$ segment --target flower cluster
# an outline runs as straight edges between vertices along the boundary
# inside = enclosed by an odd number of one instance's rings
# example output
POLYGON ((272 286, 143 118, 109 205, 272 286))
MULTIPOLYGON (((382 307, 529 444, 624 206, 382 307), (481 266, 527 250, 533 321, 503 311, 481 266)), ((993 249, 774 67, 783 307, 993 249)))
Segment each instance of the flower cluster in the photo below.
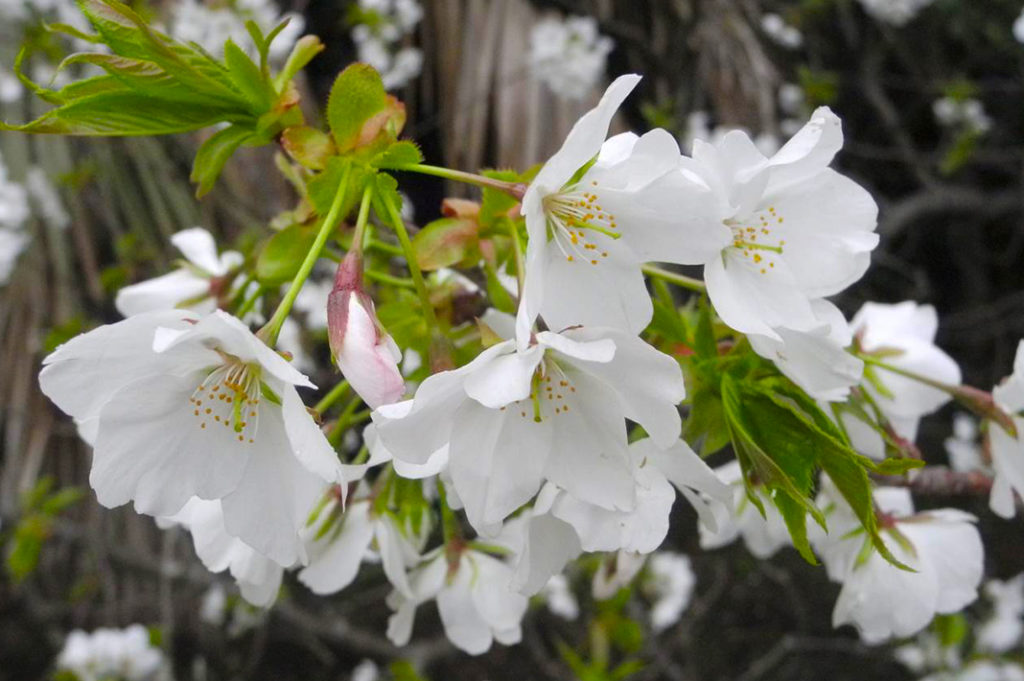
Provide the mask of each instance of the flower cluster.
POLYGON ((166 665, 162 652, 150 642, 149 632, 141 625, 135 624, 123 629, 98 629, 90 633, 79 630, 72 631, 68 636, 56 662, 57 668, 71 673, 80 681, 105 681, 111 679, 122 681, 157 681, 166 677, 166 665))
POLYGON ((290 12, 282 15, 274 3, 268 0, 240 0, 226 4, 207 3, 202 0, 178 0, 171 5, 168 26, 171 35, 182 41, 197 43, 210 53, 218 55, 223 53, 225 44, 229 40, 239 45, 248 44, 247 21, 254 21, 263 31, 269 31, 287 19, 288 23, 271 46, 270 57, 275 60, 284 59, 304 31, 305 21, 301 14, 290 12))
POLYGON ((607 58, 614 46, 612 39, 600 34, 596 19, 588 16, 570 16, 563 19, 551 16, 539 20, 531 29, 529 63, 532 73, 549 87, 557 96, 572 100, 579 100, 590 94, 605 73, 607 58))
MULTIPOLYGON (((579 615, 562 572, 584 554, 606 554, 592 576, 593 596, 608 601, 635 579, 653 607, 647 626, 656 633, 672 626, 686 609, 696 582, 686 556, 661 552, 677 495, 696 510, 705 549, 742 537, 753 554, 766 558, 790 543, 842 585, 832 623, 855 625, 868 643, 910 635, 976 599, 984 556, 974 517, 952 508, 916 512, 910 493, 921 458, 914 443, 920 419, 955 398, 982 419, 992 475, 991 507, 1008 518, 1024 488, 1024 343, 1011 377, 990 395, 962 386, 959 366, 935 344, 939 319, 929 305, 867 303, 850 321, 830 299, 862 278, 878 243, 876 202, 862 186, 831 167, 844 142, 841 120, 829 107, 814 108, 787 142, 764 150, 741 130, 694 141, 687 155, 666 129, 608 136, 613 119, 641 77, 620 75, 539 170, 476 175, 422 164, 419 148, 399 138, 405 107, 386 91, 399 85, 389 49, 416 27, 421 11, 415 2, 364 0, 356 9, 360 49, 385 51, 384 76, 362 63, 339 74, 326 111, 330 134, 304 123, 287 86, 251 63, 249 99, 280 97, 250 130, 234 119, 211 139, 238 135, 238 145, 274 139, 285 149, 278 162, 299 190, 298 207, 283 214, 257 253, 219 252, 210 232, 195 227, 172 236, 183 258, 172 272, 121 289, 115 305, 126 318, 75 337, 45 358, 39 384, 93 448, 90 484, 104 507, 131 504, 166 528, 184 527, 208 570, 230 573, 246 602, 271 606, 288 574, 319 596, 350 588, 365 562, 378 562, 390 585, 387 635, 398 646, 410 641, 418 609, 435 601, 447 638, 470 655, 520 640, 530 597, 540 592, 566 618, 579 615), (443 217, 409 237, 394 170, 466 180, 484 188, 481 201, 445 200, 443 217), (343 377, 309 409, 302 395, 316 388, 306 374, 299 318, 323 343, 343 377), (454 290, 490 300, 462 319, 454 290), (702 458, 731 445, 735 459, 713 470, 702 458), (310 282, 315 270, 336 261, 334 284, 310 282), (700 292, 699 301, 681 306, 669 285, 700 292), (264 300, 280 300, 262 329, 264 300), (368 280, 392 286, 374 300, 368 280), (457 273, 458 267, 483 271, 475 282, 457 273)), ((535 63, 565 95, 582 95, 596 83, 611 45, 590 20, 570 19, 534 33, 535 63)))
POLYGON ((371 65, 380 73, 386 90, 401 89, 421 74, 423 62, 423 52, 415 47, 403 44, 416 28, 423 16, 423 9, 417 0, 360 0, 352 12, 352 38, 356 45, 359 60, 371 65))

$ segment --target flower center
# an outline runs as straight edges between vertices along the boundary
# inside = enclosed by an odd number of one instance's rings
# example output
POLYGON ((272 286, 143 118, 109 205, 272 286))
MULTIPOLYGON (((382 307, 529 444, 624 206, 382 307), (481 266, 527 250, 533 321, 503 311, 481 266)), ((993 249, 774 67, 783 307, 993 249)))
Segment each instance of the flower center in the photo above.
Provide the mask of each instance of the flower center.
POLYGON ((580 184, 565 187, 560 192, 544 197, 544 209, 548 223, 550 237, 560 249, 568 262, 587 262, 595 266, 610 254, 599 245, 602 238, 615 239, 621 238, 615 216, 602 208, 596 193, 597 181, 590 181, 588 190, 580 184))
POLYGON ((526 398, 500 408, 501 411, 511 410, 522 418, 539 423, 550 417, 562 415, 569 412, 571 403, 577 390, 571 379, 556 362, 546 360, 541 362, 534 374, 530 395, 526 398))
POLYGON ((192 394, 189 400, 200 429, 219 426, 232 429, 239 442, 254 443, 257 430, 261 388, 259 364, 246 364, 237 358, 225 355, 225 362, 210 373, 192 394))
POLYGON ((729 247, 746 259, 762 274, 766 274, 775 267, 777 256, 782 254, 786 241, 773 235, 776 228, 784 222, 784 218, 777 212, 774 206, 770 206, 765 210, 759 211, 743 219, 729 219, 724 222, 732 230, 733 240, 729 247))

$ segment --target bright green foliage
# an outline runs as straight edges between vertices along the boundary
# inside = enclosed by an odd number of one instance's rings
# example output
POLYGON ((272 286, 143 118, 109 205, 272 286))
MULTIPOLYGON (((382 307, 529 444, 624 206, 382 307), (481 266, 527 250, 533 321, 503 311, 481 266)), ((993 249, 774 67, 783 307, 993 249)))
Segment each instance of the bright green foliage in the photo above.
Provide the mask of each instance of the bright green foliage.
POLYGON ((305 255, 311 248, 316 238, 317 228, 312 225, 292 225, 282 230, 269 239, 260 252, 256 264, 256 273, 258 281, 268 287, 278 286, 291 281, 297 272, 305 255))
POLYGON ((451 267, 473 256, 475 261, 479 261, 478 240, 479 225, 473 219, 452 217, 438 219, 423 227, 412 240, 419 266, 424 270, 434 270, 444 267, 451 267))
POLYGON ((327 107, 327 120, 339 152, 347 152, 358 146, 365 125, 376 115, 385 111, 387 104, 387 95, 380 76, 374 68, 366 64, 356 63, 346 68, 337 78, 332 88, 327 107))
MULTIPOLYGON (((132 136, 183 133, 225 123, 230 125, 205 141, 196 158, 192 174, 200 196, 209 191, 229 157, 242 145, 268 144, 284 127, 302 122, 296 98, 287 81, 279 84, 271 78, 266 61, 269 43, 284 24, 265 37, 251 21, 249 29, 260 56, 259 65, 230 39, 225 45, 223 63, 216 60, 197 47, 180 43, 148 26, 145 21, 128 6, 115 0, 79 0, 80 8, 98 34, 89 40, 107 45, 114 54, 85 52, 68 56, 59 68, 83 63, 101 68, 107 73, 77 81, 57 90, 49 90, 20 77, 36 94, 57 107, 25 125, 0 124, 0 129, 36 133, 96 136, 132 136)), ((57 25, 56 29, 81 37, 80 31, 57 25)), ((317 50, 306 44, 306 54, 313 55, 317 50)), ((21 54, 17 65, 19 69, 26 55, 21 54)))
POLYGON ((35 570, 43 547, 52 532, 53 524, 57 516, 84 496, 82 490, 72 487, 53 491, 54 479, 46 477, 40 480, 32 490, 25 494, 21 501, 21 515, 8 542, 5 565, 7 573, 15 583, 21 582, 35 570))

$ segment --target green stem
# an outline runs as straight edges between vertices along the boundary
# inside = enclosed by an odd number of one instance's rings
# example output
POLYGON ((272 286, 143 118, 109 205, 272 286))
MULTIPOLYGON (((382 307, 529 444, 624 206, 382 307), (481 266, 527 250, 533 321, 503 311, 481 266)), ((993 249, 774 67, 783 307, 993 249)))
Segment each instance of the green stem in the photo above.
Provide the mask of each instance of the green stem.
POLYGON ((267 345, 272 347, 276 344, 280 329, 289 314, 295 300, 317 261, 330 235, 335 229, 341 217, 341 210, 347 190, 351 167, 346 167, 329 212, 322 222, 313 245, 300 266, 287 292, 268 323, 257 333, 267 345))
POLYGON ((702 281, 673 272, 651 265, 644 265, 642 269, 644 273, 651 277, 657 278, 684 288, 697 292, 702 292, 706 291, 706 286, 702 281))
POLYGON ((314 407, 314 411, 321 415, 348 392, 350 386, 348 380, 342 380, 329 391, 314 407))
POLYGON ((405 258, 429 328, 433 330, 439 330, 438 322, 423 275, 418 265, 415 253, 404 222, 398 208, 388 196, 380 196, 381 201, 384 205, 391 225, 397 236, 404 253, 405 258))
MULTIPOLYGON (((264 292, 264 288, 262 285, 258 285, 253 292, 241 305, 234 315, 241 319, 251 310, 260 297, 264 292)), ((250 286, 247 282, 246 287, 250 286)))
POLYGON ((364 273, 365 277, 370 280, 403 288, 414 289, 416 288, 414 283, 411 279, 398 277, 377 271, 367 269, 364 273))
POLYGON ((356 395, 346 406, 344 410, 327 435, 329 443, 336 446, 340 437, 350 425, 350 419, 358 407, 364 402, 356 395))
POLYGON ((483 187, 489 187, 506 193, 521 200, 525 192, 526 186, 521 183, 512 183, 488 177, 442 167, 423 164, 410 164, 393 167, 394 170, 413 172, 424 174, 483 187))
POLYGON ((437 487, 440 504, 443 537, 446 547, 456 540, 461 541, 461 529, 454 513, 447 501, 447 493, 444 483, 438 478, 437 487))
POLYGON ((514 254, 516 267, 517 287, 517 297, 521 299, 523 294, 525 273, 525 269, 522 244, 520 240, 519 231, 515 221, 505 218, 504 220, 508 227, 513 244, 514 254))
POLYGON ((368 183, 365 188, 363 193, 351 244, 350 251, 356 251, 357 254, 362 254, 364 240, 369 216, 369 212, 373 196, 373 183, 368 183))
POLYGON ((957 386, 953 386, 945 383, 940 382, 923 375, 891 365, 866 354, 858 354, 857 356, 867 364, 875 366, 885 370, 924 384, 951 395, 956 395, 957 386))

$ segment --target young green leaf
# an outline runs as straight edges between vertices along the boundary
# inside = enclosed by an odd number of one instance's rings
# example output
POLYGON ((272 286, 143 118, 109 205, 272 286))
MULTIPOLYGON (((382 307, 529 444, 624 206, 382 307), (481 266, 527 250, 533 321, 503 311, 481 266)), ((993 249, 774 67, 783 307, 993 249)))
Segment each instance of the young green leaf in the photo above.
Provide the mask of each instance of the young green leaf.
POLYGON ((387 95, 378 72, 368 64, 357 63, 349 66, 340 74, 335 81, 328 99, 327 116, 328 123, 338 149, 342 153, 352 150, 358 145, 364 125, 387 107, 387 95))
POLYGON ((412 243, 419 266, 424 270, 433 270, 454 265, 465 259, 477 246, 479 228, 475 221, 461 218, 442 218, 428 224, 413 237, 412 243))
POLYGON ((257 279, 266 286, 278 286, 293 279, 306 255, 312 247, 318 231, 315 226, 292 225, 275 234, 263 247, 257 259, 256 268, 257 279))

